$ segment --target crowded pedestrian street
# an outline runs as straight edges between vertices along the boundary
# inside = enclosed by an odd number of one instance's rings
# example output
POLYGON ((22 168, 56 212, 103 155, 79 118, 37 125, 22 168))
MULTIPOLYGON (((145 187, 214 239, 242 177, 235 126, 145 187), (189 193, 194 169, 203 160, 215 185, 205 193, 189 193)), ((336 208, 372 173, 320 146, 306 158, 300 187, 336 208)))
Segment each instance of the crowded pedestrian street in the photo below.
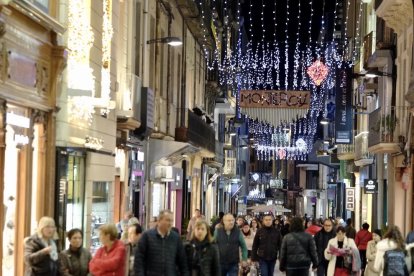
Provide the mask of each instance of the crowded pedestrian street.
POLYGON ((414 0, 20 0, 0 0, 0 170, 1 276, 289 276, 414 276, 414 8, 414 0))

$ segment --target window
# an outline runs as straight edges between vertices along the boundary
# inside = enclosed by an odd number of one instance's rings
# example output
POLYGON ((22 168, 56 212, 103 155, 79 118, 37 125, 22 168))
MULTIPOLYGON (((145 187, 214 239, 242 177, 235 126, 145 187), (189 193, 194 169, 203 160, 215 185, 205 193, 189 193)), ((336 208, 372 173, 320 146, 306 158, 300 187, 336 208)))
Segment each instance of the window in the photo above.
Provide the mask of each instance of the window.
POLYGON ((109 190, 111 182, 93 182, 92 193, 92 202, 91 225, 91 253, 94 254, 101 246, 99 239, 99 227, 102 225, 111 221, 111 212, 112 208, 110 199, 109 198, 109 190))

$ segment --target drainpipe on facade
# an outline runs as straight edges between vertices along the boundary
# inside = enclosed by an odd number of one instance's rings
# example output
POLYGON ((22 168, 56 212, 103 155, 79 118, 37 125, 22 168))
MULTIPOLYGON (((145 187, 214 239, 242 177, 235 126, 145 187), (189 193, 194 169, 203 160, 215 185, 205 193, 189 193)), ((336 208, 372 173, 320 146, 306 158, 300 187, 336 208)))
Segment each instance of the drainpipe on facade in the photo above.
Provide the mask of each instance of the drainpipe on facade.
MULTIPOLYGON (((141 217, 141 221, 146 229, 149 224, 150 218, 149 216, 150 212, 150 197, 151 193, 150 178, 150 164, 148 163, 149 151, 149 144, 150 138, 147 136, 145 146, 145 163, 144 161, 145 167, 144 169, 145 173, 144 177, 145 179, 145 185, 144 192, 145 204, 143 207, 141 217)), ((142 60, 141 68, 142 86, 149 85, 145 83, 146 79, 145 80, 144 68, 147 63, 147 57, 146 53, 147 45, 146 41, 148 40, 148 31, 147 33, 148 24, 149 0, 144 0, 143 22, 143 26, 144 30, 143 29, 142 57, 141 62, 142 60)))
MULTIPOLYGON (((166 120, 166 134, 168 137, 170 130, 170 116, 171 112, 170 107, 170 93, 171 91, 170 86, 170 82, 171 74, 170 63, 171 47, 172 46, 168 45, 167 52, 167 79, 166 98, 167 117, 166 120)), ((168 37, 171 37, 171 33, 172 17, 173 17, 170 10, 168 13, 168 37)))
POLYGON ((182 32, 183 41, 182 50, 182 65, 181 70, 182 68, 181 79, 181 91, 180 112, 180 126, 181 128, 185 128, 185 118, 186 110, 185 106, 186 102, 186 46, 187 42, 186 40, 187 36, 187 32, 186 27, 185 20, 183 17, 182 32))

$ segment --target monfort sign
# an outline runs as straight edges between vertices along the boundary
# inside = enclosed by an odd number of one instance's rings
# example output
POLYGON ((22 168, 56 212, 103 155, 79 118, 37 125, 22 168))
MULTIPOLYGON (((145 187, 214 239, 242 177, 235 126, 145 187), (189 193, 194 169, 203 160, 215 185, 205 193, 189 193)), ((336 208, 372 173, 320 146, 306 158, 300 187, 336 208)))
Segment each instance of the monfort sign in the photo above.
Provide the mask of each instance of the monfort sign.
POLYGON ((241 90, 240 99, 240 108, 296 108, 305 109, 309 108, 310 102, 310 91, 294 91, 286 90, 288 91, 266 90, 241 90))

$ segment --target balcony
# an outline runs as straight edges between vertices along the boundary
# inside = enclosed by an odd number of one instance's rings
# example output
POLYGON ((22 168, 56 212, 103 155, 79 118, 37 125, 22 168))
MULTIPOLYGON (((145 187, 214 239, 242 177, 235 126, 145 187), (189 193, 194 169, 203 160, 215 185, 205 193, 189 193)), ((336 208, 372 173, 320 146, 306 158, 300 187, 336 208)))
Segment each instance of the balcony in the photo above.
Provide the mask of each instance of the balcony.
POLYGON ((213 154, 212 156, 213 158, 216 150, 215 146, 215 131, 210 125, 205 122, 202 117, 197 115, 190 110, 186 110, 186 123, 187 127, 180 127, 176 128, 175 136, 176 141, 184 142, 188 142, 196 146, 203 148, 209 152, 213 154))
POLYGON ((408 107, 383 107, 374 111, 369 114, 369 124, 368 147, 368 151, 372 153, 387 153, 391 154, 401 152, 399 140, 403 137, 400 135, 404 135, 401 131, 400 123, 402 126, 406 125, 402 120, 406 118, 406 115, 408 111, 408 107))
POLYGON ((340 160, 353 160, 355 157, 355 148, 354 143, 352 144, 338 144, 337 147, 337 158, 340 160))
POLYGON ((368 151, 368 138, 369 136, 368 131, 363 131, 355 136, 355 159, 354 161, 355 165, 360 167, 372 164, 374 159, 373 158, 373 154, 368 151))

